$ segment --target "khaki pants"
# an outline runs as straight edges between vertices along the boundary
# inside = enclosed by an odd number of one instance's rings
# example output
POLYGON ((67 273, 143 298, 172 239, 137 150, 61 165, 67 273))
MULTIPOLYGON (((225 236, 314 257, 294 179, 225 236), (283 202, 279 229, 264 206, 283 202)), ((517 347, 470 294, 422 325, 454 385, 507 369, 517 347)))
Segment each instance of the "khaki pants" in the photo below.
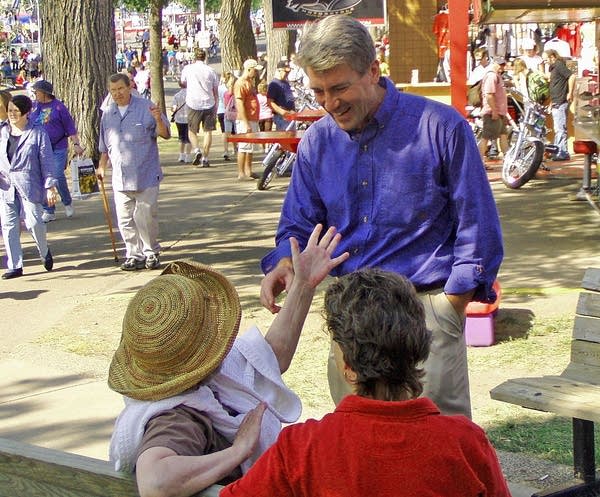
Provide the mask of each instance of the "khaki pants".
POLYGON ((157 239, 159 230, 158 219, 158 204, 159 186, 154 186, 138 192, 113 190, 114 199, 119 229, 126 247, 126 258, 134 258, 138 260, 144 260, 147 256, 160 253, 160 246, 157 239))
MULTIPOLYGON (((432 340, 430 354, 424 365, 425 372, 423 396, 431 398, 440 409, 443 414, 462 414, 470 418, 471 412, 466 345, 464 337, 464 318, 460 317, 446 297, 442 290, 418 294, 425 309, 427 327, 432 331, 432 340)), ((328 377, 331 395, 336 405, 346 395, 352 393, 350 386, 345 380, 336 367, 331 347, 328 362, 328 377)))

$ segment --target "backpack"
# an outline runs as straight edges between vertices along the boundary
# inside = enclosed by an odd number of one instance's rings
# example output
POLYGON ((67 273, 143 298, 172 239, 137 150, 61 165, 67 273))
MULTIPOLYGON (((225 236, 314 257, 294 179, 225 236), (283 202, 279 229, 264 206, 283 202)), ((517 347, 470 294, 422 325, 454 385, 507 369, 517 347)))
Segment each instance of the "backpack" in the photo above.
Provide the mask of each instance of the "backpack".
POLYGON ((236 121, 237 117, 237 112, 235 104, 235 95, 230 93, 230 97, 225 106, 224 112, 224 116, 226 120, 232 121, 236 121))
POLYGON ((483 78, 481 80, 470 87, 467 91, 467 101, 468 105, 475 107, 482 107, 482 100, 481 89, 483 78))
POLYGON ((537 71, 530 71, 526 78, 527 87, 530 99, 540 104, 545 104, 549 97, 549 82, 541 72, 537 71))

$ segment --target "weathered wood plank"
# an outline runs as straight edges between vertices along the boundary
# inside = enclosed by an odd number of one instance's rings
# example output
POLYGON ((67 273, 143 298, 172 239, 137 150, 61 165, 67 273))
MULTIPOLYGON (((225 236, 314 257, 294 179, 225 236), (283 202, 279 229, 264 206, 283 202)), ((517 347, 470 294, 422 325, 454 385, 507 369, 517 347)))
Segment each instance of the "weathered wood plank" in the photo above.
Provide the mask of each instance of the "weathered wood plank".
POLYGON ((578 300, 576 310, 576 314, 584 316, 595 317, 600 317, 600 293, 580 292, 578 300))
MULTIPOLYGON (((94 497, 99 496, 139 497, 134 476, 130 474, 116 472, 108 462, 96 459, 0 438, 0 497, 94 497)), ((215 485, 196 495, 196 497, 217 497, 222 487, 215 485)))
POLYGON ((518 378, 509 380, 497 386, 490 391, 491 398, 517 405, 546 412, 551 412, 562 416, 600 422, 600 386, 575 381, 558 376, 546 376, 530 378, 518 378))
POLYGON ((600 268, 587 268, 584 274, 581 287, 588 290, 596 291, 600 291, 600 268))
POLYGON ((600 343, 600 319, 598 318, 586 316, 576 316, 573 329, 573 338, 590 342, 600 343))
POLYGON ((577 381, 600 386, 600 369, 594 366, 588 366, 588 365, 571 362, 561 374, 561 376, 577 381))
POLYGON ((600 343, 592 342, 578 339, 571 342, 571 362, 599 368, 600 372, 600 343))
POLYGON ((92 497, 109 496, 116 495, 121 496, 134 495, 140 497, 137 493, 132 494, 115 492, 115 487, 107 488, 101 493, 96 492, 86 494, 76 489, 70 489, 66 488, 59 483, 55 485, 51 482, 47 481, 42 481, 34 479, 30 476, 21 476, 3 473, 0 473, 0 497, 13 497, 17 496, 28 497, 81 497, 85 495, 92 497))
POLYGON ((47 495, 63 495, 67 497, 79 495, 99 496, 108 495, 118 495, 124 497, 138 497, 135 481, 131 475, 115 472, 108 462, 68 453, 7 440, 2 440, 0 444, 0 475, 10 475, 14 480, 13 484, 24 485, 23 493, 11 495, 45 495, 37 492, 43 491, 47 495))

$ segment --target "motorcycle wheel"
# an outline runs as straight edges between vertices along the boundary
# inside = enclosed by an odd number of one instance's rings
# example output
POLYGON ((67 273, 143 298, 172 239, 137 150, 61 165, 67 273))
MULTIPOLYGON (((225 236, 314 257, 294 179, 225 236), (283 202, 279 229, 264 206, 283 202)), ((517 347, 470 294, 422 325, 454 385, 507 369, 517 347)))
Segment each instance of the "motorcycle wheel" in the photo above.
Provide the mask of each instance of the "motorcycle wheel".
POLYGON ((524 185, 534 176, 538 169, 543 158, 544 146, 542 142, 538 140, 531 140, 523 142, 519 150, 516 150, 514 145, 508 150, 503 161, 502 174, 502 180, 505 186, 512 189, 517 189, 524 185))
POLYGON ((277 173, 277 167, 283 159, 284 161, 287 154, 283 153, 274 157, 265 165, 261 177, 257 181, 257 190, 265 190, 277 173))

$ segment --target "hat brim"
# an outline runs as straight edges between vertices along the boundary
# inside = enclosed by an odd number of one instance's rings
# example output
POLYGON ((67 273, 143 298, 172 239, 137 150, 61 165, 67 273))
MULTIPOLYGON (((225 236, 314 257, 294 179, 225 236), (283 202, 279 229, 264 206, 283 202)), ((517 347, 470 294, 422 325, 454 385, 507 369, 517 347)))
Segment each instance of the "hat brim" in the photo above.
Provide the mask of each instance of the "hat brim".
MULTIPOLYGON (((184 364, 180 365, 176 373, 151 370, 135 359, 135 355, 126 340, 122 338, 110 364, 108 382, 110 388, 128 397, 140 400, 159 400, 176 395, 196 385, 215 371, 220 365, 232 346, 238 332, 241 318, 241 307, 238 295, 232 284, 221 274, 209 267, 201 264, 184 262, 179 261, 168 266, 157 279, 164 275, 180 275, 192 280, 200 286, 202 294, 211 297, 204 307, 210 314, 210 322, 216 324, 210 332, 206 346, 192 352, 184 364)), ((126 324, 124 319, 124 334, 126 324)))
POLYGON ((54 96, 53 93, 53 89, 52 91, 48 91, 50 90, 39 87, 35 87, 35 84, 33 87, 34 92, 35 91, 40 91, 50 96, 54 96))

